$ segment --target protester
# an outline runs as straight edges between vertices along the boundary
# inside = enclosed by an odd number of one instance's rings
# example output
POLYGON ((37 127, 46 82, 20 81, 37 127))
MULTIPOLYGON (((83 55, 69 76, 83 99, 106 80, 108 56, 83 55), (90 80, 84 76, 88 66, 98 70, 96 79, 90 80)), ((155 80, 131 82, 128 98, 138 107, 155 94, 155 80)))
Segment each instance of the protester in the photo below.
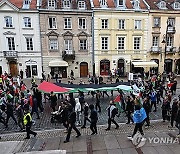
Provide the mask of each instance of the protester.
POLYGON ((118 110, 115 105, 113 101, 110 101, 110 104, 108 108, 107 107, 108 115, 108 128, 105 130, 110 130, 111 126, 111 122, 113 122, 116 126, 115 130, 116 129, 120 128, 119 127, 119 126, 115 120, 116 119, 114 119, 116 114, 118 114, 118 110))
POLYGON ((87 102, 85 102, 84 107, 84 123, 82 127, 80 128, 86 128, 86 121, 91 122, 88 117, 89 112, 88 114, 89 106, 87 102))
POLYGON ((133 119, 132 119, 131 115, 134 111, 134 105, 133 101, 129 95, 126 100, 126 109, 128 120, 129 121, 125 124, 129 124, 131 120, 132 124, 133 123, 133 119))
POLYGON ((76 112, 73 111, 73 107, 71 107, 73 106, 69 107, 69 110, 70 114, 68 118, 68 123, 69 127, 68 128, 68 132, 66 138, 67 139, 63 142, 65 143, 69 142, 70 137, 72 129, 73 129, 76 131, 77 135, 76 137, 82 136, 81 135, 81 134, 78 129, 77 129, 75 124, 76 122, 76 112))
POLYGON ((177 98, 174 98, 172 107, 171 116, 171 127, 175 126, 174 125, 174 122, 176 119, 178 111, 178 103, 177 98))
POLYGON ((77 121, 76 120, 77 124, 77 125, 81 125, 81 105, 79 101, 79 98, 75 98, 76 105, 75 106, 75 110, 77 118, 76 117, 77 121))
POLYGON ((53 91, 51 91, 51 94, 49 98, 50 101, 50 105, 53 111, 54 113, 56 109, 55 108, 57 104, 57 98, 53 91))
POLYGON ((96 106, 95 107, 97 111, 97 107, 99 111, 97 112, 101 112, 100 99, 101 95, 99 91, 100 90, 97 90, 96 95, 96 106))
POLYGON ((98 116, 97 112, 94 108, 94 106, 92 103, 89 107, 91 111, 90 117, 91 121, 90 128, 92 132, 91 136, 92 135, 97 134, 97 126, 98 116))

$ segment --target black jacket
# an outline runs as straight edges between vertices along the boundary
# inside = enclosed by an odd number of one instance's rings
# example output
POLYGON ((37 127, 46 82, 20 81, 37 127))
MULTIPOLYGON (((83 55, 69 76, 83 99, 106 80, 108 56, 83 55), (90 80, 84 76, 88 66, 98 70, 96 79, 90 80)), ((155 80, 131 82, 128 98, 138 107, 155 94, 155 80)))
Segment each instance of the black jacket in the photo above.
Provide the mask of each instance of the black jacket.
POLYGON ((69 124, 75 124, 76 120, 76 112, 72 111, 69 116, 68 119, 69 124))
POLYGON ((98 118, 97 111, 95 110, 91 110, 91 116, 90 114, 91 122, 97 122, 98 118))
POLYGON ((179 123, 180 123, 180 110, 178 110, 177 117, 176 118, 176 122, 179 123))

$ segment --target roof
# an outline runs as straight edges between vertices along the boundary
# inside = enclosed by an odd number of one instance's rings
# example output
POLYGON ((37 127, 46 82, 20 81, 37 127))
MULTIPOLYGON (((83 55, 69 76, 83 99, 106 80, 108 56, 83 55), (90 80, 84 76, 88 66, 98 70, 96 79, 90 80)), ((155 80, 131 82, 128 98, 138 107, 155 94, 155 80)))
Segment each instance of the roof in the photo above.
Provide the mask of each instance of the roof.
MULTIPOLYGON (((71 0, 72 8, 73 9, 78 9, 78 0, 71 0)), ((48 0, 42 0, 41 8, 45 9, 48 8, 48 0)), ((55 8, 59 9, 62 9, 63 7, 63 0, 58 0, 56 4, 58 6, 55 8)), ((81 1, 85 1, 87 10, 90 10, 91 9, 90 0, 83 0, 81 1)))
MULTIPOLYGON (((107 6, 107 8, 116 8, 117 4, 116 6, 116 0, 106 0, 107 6)), ((125 8, 129 9, 133 9, 132 1, 134 0, 126 0, 125 8)), ((100 1, 101 0, 93 0, 94 6, 96 8, 101 8, 100 1)), ((147 9, 147 7, 143 0, 139 0, 140 2, 140 9, 147 9)))
POLYGON ((176 2, 180 2, 180 0, 146 0, 146 1, 150 7, 151 10, 162 10, 164 9, 159 9, 157 5, 160 1, 162 1, 166 2, 166 5, 167 9, 165 10, 173 11, 174 9, 172 6, 173 3, 176 2))
MULTIPOLYGON (((6 0, 7 1, 9 2, 18 8, 21 9, 23 7, 23 2, 24 2, 24 0, 6 0)), ((31 2, 30 2, 30 9, 36 9, 37 0, 31 0, 31 2)), ((3 1, 3 0, 0 0, 0 2, 3 1)), ((4 0, 5 1, 5 0, 4 0)))

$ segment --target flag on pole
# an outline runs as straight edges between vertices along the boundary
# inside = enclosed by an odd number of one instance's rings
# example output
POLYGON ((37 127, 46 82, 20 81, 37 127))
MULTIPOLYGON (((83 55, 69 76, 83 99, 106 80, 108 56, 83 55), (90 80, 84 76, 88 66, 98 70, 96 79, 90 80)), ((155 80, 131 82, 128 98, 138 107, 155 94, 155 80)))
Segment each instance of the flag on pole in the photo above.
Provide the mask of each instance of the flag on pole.
POLYGON ((123 112, 121 101, 120 95, 116 96, 116 98, 114 100, 114 102, 119 111, 119 112, 123 112))

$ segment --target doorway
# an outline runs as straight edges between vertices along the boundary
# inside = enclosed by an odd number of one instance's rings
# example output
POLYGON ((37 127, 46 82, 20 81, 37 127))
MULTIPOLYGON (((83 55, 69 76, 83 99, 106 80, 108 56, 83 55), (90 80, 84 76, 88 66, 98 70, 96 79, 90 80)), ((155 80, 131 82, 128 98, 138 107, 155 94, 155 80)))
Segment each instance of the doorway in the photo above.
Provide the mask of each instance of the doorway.
POLYGON ((2 74, 2 67, 0 65, 0 77, 2 74))
POLYGON ((53 74, 53 79, 56 75, 57 74, 58 74, 58 78, 67 78, 67 67, 51 67, 51 71, 53 74))
POLYGON ((118 72, 119 76, 124 76, 124 59, 119 59, 118 62, 118 72))
POLYGON ((102 60, 100 62, 100 75, 106 76, 109 75, 110 69, 110 61, 106 59, 102 60))
POLYGON ((151 61, 153 61, 157 63, 158 65, 158 67, 151 67, 150 70, 150 74, 152 75, 156 74, 157 75, 159 71, 159 60, 157 59, 151 59, 151 61))
POLYGON ((18 74, 17 62, 15 61, 10 61, 9 64, 10 72, 12 76, 17 76, 18 74))
POLYGON ((171 59, 166 59, 165 62, 165 70, 168 75, 170 72, 172 72, 172 70, 173 60, 171 59))
POLYGON ((179 58, 176 62, 176 66, 175 71, 177 74, 178 75, 180 75, 180 60, 179 58))
POLYGON ((88 75, 88 63, 86 62, 81 62, 80 65, 80 77, 87 77, 88 75))

